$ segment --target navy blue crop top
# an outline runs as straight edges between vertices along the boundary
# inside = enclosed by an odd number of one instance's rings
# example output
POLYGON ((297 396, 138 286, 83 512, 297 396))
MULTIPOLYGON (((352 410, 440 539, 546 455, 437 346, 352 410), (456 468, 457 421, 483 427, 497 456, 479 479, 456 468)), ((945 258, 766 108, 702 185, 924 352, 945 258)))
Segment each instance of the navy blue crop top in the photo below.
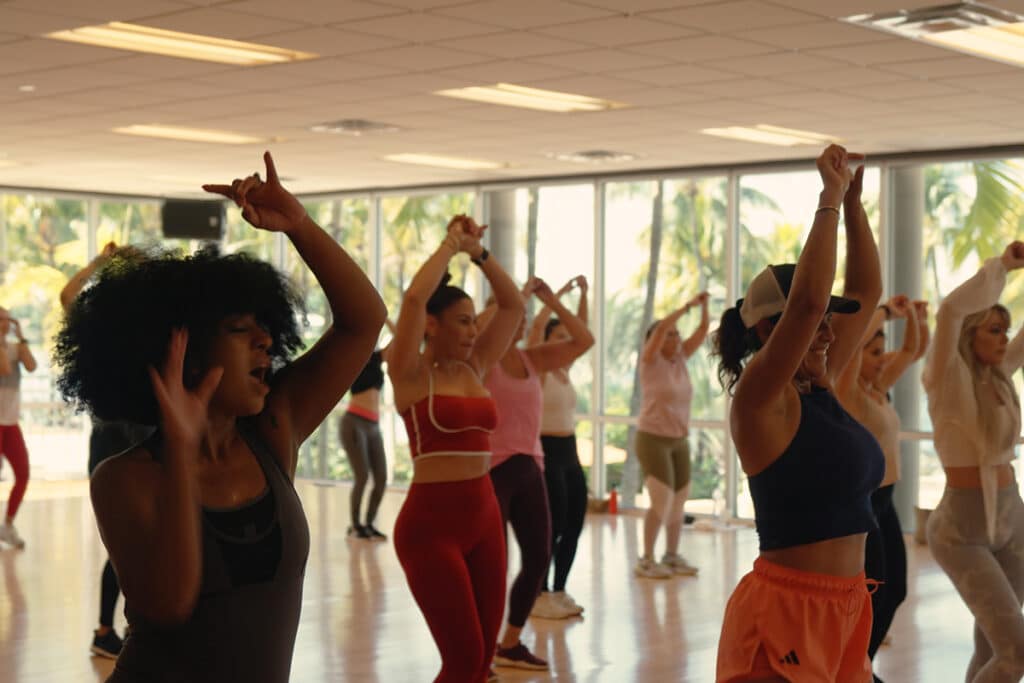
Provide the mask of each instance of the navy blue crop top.
POLYGON ((382 390, 384 383, 384 376, 382 368, 382 355, 380 350, 375 350, 372 354, 364 367, 352 384, 350 390, 353 395, 372 389, 382 390))
POLYGON ((761 550, 776 550, 871 531, 877 527, 871 504, 871 495, 882 481, 885 467, 884 455, 875 437, 844 410, 829 390, 815 386, 809 394, 800 394, 801 420, 793 440, 782 454, 763 471, 749 478, 761 550))

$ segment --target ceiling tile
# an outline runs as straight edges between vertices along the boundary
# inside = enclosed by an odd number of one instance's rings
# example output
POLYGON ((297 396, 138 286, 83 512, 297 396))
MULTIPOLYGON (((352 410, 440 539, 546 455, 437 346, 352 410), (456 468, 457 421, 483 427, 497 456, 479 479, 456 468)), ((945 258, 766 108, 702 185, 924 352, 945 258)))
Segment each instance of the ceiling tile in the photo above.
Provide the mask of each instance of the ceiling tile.
POLYGON ((631 53, 622 50, 600 49, 533 58, 532 61, 556 66, 561 68, 590 73, 595 73, 653 67, 666 64, 666 59, 631 53))
POLYGON ((846 45, 857 45, 888 40, 891 36, 885 33, 837 21, 814 21, 816 22, 772 27, 736 33, 735 37, 790 50, 818 48, 846 45))
POLYGON ((200 9, 190 9, 144 20, 140 20, 136 23, 164 29, 232 39, 250 39, 256 36, 300 28, 301 24, 297 22, 229 11, 219 8, 204 8, 200 9))
POLYGON ((553 67, 549 65, 523 61, 501 60, 454 68, 441 71, 438 73, 454 76, 463 80, 462 88, 472 85, 491 85, 502 82, 513 83, 521 85, 531 85, 543 79, 557 78, 572 75, 573 71, 553 67))
POLYGON ((81 25, 81 19, 69 16, 61 16, 33 11, 25 11, 16 9, 7 5, 0 5, 0 25, 5 33, 12 33, 27 36, 34 36, 55 31, 70 29, 81 25))
POLYGON ((488 61, 487 57, 463 51, 428 45, 415 45, 383 50, 365 52, 360 55, 360 61, 414 71, 425 71, 449 68, 488 61))
POLYGON ((788 52, 750 57, 720 60, 713 63, 717 67, 730 71, 747 75, 773 77, 788 74, 805 72, 826 71, 842 65, 821 56, 804 53, 788 52))
POLYGON ((715 0, 575 0, 575 4, 585 5, 629 14, 671 9, 695 5, 707 4, 715 0))
POLYGON ((485 36, 465 38, 458 40, 458 47, 466 51, 508 59, 512 59, 575 51, 586 49, 586 44, 551 37, 527 31, 503 31, 485 36))
POLYGON ((406 14, 349 22, 344 25, 346 29, 374 35, 397 38, 405 41, 437 43, 498 32, 494 25, 477 23, 440 15, 427 13, 409 13, 406 14))
POLYGON ((825 2, 818 0, 771 0, 774 4, 824 16, 833 17, 842 17, 860 14, 893 11, 943 4, 941 0, 829 0, 825 2))
POLYGON ((738 0, 734 2, 717 2, 710 4, 652 13, 646 16, 657 20, 697 28, 716 33, 729 33, 746 30, 813 21, 815 17, 806 13, 754 0, 738 0))
POLYGON ((603 47, 611 47, 635 44, 642 45, 655 41, 670 39, 695 34, 695 30, 668 23, 653 21, 637 16, 626 15, 560 25, 537 29, 541 33, 563 39, 581 42, 603 47))
POLYGON ((358 0, 345 0, 341 2, 334 0, 293 0, 283 3, 278 0, 244 0, 219 5, 219 9, 235 12, 315 25, 331 24, 401 13, 402 10, 383 3, 369 2, 358 0))
POLYGON ((801 86, 764 78, 741 78, 713 82, 693 84, 689 87, 692 91, 721 97, 725 97, 741 95, 753 98, 761 96, 778 94, 782 95, 786 93, 801 91, 801 86))
POLYGON ((675 85, 706 82, 734 78, 734 74, 715 69, 698 66, 681 64, 672 66, 612 72, 613 76, 658 86, 675 85))
POLYGON ((905 78, 897 74, 872 68, 848 66, 839 66, 828 69, 828 79, 823 78, 820 72, 813 72, 790 74, 782 74, 776 77, 779 81, 791 84, 812 87, 826 87, 831 84, 847 88, 873 83, 882 83, 902 80, 905 78))
POLYGON ((939 79, 962 76, 986 74, 1007 74, 1018 73, 1019 69, 997 62, 963 55, 945 58, 903 62, 879 65, 880 69, 916 78, 939 79))
POLYGON ((59 67, 98 63, 109 63, 125 54, 119 51, 40 38, 0 44, 0 74, 28 73, 59 67))
POLYGON ((372 36, 340 28, 312 27, 257 36, 252 39, 261 43, 283 48, 304 51, 324 56, 335 56, 360 53, 366 51, 400 46, 404 41, 378 36, 372 36))
POLYGON ((611 12, 557 0, 521 0, 511 3, 500 0, 484 0, 476 3, 437 10, 441 14, 511 28, 523 29, 543 27, 555 24, 583 21, 608 16, 611 12))
POLYGON ((862 65, 871 65, 888 64, 910 61, 949 58, 954 52, 908 39, 892 39, 872 43, 867 46, 843 46, 824 49, 809 50, 807 54, 819 55, 831 59, 862 65))
POLYGON ((866 97, 883 100, 896 100, 920 97, 930 97, 946 95, 953 97, 961 95, 963 91, 957 88, 933 81, 909 80, 893 83, 869 85, 859 88, 858 93, 866 97))
POLYGON ((7 8, 31 11, 38 11, 61 16, 74 17, 99 23, 114 21, 132 21, 190 8, 186 3, 175 0, 146 0, 142 2, 135 0, 91 0, 84 2, 77 0, 47 0, 44 4, 33 0, 11 0, 0 12, 0 25, 3 25, 2 14, 7 8))
POLYGON ((659 56, 679 61, 690 62, 708 62, 714 60, 778 52, 775 48, 727 36, 709 35, 646 43, 629 47, 629 51, 659 56))

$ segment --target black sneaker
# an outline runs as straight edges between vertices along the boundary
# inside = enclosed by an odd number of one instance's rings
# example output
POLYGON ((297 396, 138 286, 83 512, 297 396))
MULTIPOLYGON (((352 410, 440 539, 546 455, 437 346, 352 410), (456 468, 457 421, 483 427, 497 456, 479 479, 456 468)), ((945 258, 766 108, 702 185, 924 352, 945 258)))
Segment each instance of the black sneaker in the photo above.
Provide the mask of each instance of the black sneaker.
POLYGON ((117 659, 123 645, 123 641, 112 628, 105 635, 100 635, 95 631, 92 645, 90 649, 93 654, 110 659, 117 659))
POLYGON ((364 527, 363 528, 368 535, 371 540, 378 541, 385 541, 388 537, 372 525, 373 524, 369 524, 364 527))
POLYGON ((350 537, 361 539, 370 539, 371 537, 370 533, 367 528, 359 525, 349 526, 346 534, 350 537))

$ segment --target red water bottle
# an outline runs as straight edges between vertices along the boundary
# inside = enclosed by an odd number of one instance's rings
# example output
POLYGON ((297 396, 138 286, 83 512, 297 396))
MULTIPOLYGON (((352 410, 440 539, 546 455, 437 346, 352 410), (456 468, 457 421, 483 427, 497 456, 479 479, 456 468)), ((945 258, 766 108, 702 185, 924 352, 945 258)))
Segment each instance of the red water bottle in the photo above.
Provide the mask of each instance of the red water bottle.
POLYGON ((617 505, 618 501, 617 496, 617 488, 612 488, 610 492, 608 503, 608 514, 618 514, 617 505))

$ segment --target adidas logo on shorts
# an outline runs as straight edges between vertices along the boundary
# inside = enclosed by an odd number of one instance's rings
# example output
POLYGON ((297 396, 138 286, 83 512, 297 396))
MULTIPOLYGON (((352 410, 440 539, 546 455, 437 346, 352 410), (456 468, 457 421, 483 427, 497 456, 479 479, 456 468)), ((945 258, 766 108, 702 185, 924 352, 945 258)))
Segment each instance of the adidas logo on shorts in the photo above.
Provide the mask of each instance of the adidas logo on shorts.
POLYGON ((780 658, 780 663, 799 665, 800 663, 796 653, 793 649, 781 659, 780 658))

